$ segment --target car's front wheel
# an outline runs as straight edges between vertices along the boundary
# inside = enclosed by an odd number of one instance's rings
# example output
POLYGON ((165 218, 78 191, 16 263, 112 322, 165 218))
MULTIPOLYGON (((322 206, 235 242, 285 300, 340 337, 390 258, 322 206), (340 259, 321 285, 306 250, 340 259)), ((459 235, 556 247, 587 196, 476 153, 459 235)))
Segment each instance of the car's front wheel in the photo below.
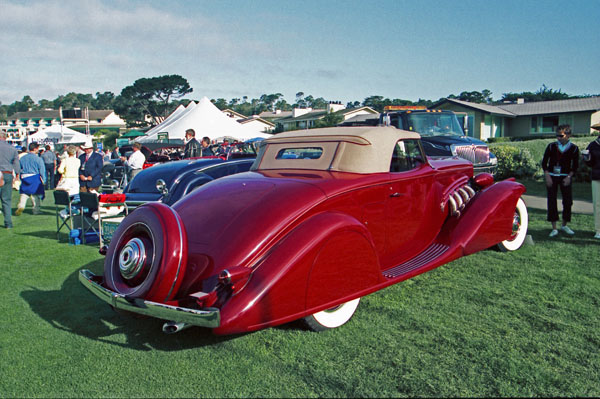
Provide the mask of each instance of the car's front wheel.
POLYGON ((306 317, 304 319, 305 324, 313 331, 322 331, 338 327, 349 321, 355 312, 361 298, 357 298, 337 306, 314 314, 306 317))
POLYGON ((528 225, 528 213, 524 201, 520 198, 517 203, 513 219, 512 237, 498 244, 498 248, 503 252, 514 251, 520 248, 523 244, 527 235, 528 225))

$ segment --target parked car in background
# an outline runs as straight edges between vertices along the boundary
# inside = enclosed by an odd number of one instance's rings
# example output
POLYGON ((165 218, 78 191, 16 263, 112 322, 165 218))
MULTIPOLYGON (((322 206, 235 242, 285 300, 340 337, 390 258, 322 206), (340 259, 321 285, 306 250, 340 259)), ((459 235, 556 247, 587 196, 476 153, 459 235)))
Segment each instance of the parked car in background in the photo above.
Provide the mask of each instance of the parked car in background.
POLYGON ((140 171, 136 176, 125 188, 123 192, 126 196, 126 204, 130 207, 135 207, 151 201, 160 201, 168 205, 172 205, 181 198, 207 182, 226 176, 248 171, 255 160, 250 158, 225 161, 219 158, 201 158, 169 162, 140 171))
POLYGON ((474 174, 487 173, 495 174, 497 167, 497 158, 489 149, 486 143, 478 139, 466 135, 456 114, 452 111, 430 110, 420 106, 386 106, 384 112, 377 118, 369 118, 356 121, 343 122, 339 126, 393 126, 400 129, 420 133, 424 151, 429 158, 458 157, 468 160, 474 164, 474 174))
POLYGON ((391 127, 351 127, 296 131, 279 134, 264 141, 250 171, 218 179, 195 190, 172 205, 154 202, 140 206, 127 216, 115 233, 106 256, 103 276, 97 276, 87 269, 80 272, 80 281, 92 292, 113 307, 166 320, 162 331, 175 332, 191 325, 207 327, 217 334, 243 333, 302 319, 309 328, 318 331, 341 326, 351 318, 363 296, 410 278, 461 257, 494 246, 506 251, 518 249, 524 242, 528 224, 527 211, 521 197, 526 188, 513 180, 494 182, 493 176, 484 172, 473 178, 473 163, 457 158, 427 159, 418 134, 391 127))
MULTIPOLYGON (((102 191, 106 193, 121 192, 129 182, 130 178, 130 169, 121 159, 112 159, 109 161, 105 161, 102 170, 102 191)), ((181 152, 183 148, 183 144, 175 143, 144 143, 140 150, 146 158, 144 165, 144 169, 163 163, 182 159, 181 152)), ((126 145, 119 147, 119 154, 128 159, 132 152, 132 145, 126 145)))
POLYGON ((234 142, 230 143, 227 141, 212 145, 210 147, 214 154, 213 156, 207 156, 202 158, 211 158, 216 157, 227 160, 232 159, 250 158, 254 159, 257 155, 257 150, 259 143, 264 139, 257 139, 253 140, 249 140, 244 142, 234 142))

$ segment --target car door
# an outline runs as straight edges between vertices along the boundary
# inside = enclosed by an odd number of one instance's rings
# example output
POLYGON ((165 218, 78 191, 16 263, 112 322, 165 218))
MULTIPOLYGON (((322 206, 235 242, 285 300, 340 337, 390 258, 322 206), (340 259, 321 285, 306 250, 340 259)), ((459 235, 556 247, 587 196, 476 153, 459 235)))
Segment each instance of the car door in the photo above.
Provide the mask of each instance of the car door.
POLYGON ((386 263, 390 266, 394 266, 404 262, 416 255, 428 246, 433 235, 426 227, 427 213, 434 201, 431 188, 433 180, 433 171, 427 162, 421 145, 420 140, 401 140, 396 143, 390 166, 390 181, 387 211, 388 211, 386 263))

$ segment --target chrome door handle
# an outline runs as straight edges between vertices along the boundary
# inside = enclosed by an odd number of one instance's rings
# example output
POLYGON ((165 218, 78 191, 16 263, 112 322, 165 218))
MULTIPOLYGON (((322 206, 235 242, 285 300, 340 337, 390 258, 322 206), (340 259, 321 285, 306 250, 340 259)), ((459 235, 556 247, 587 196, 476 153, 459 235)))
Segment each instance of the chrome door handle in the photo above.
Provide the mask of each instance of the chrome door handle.
POLYGON ((390 194, 390 197, 395 198, 405 195, 403 194, 398 192, 394 192, 396 193, 390 194))

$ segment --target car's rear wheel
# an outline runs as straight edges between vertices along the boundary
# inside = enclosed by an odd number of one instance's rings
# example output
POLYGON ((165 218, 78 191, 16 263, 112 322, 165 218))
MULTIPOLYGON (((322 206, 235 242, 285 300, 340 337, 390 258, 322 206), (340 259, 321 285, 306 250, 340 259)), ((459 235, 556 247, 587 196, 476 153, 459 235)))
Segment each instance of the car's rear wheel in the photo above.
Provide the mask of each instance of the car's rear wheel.
POLYGON ((361 298, 357 298, 337 306, 314 314, 306 317, 304 319, 305 324, 313 331, 322 331, 338 327, 349 321, 355 312, 361 298))
POLYGON ((171 208, 163 204, 151 203, 139 207, 124 220, 116 231, 108 249, 104 267, 105 284, 109 289, 132 298, 141 298, 158 302, 166 302, 172 300, 176 295, 185 271, 187 260, 187 239, 184 226, 178 214, 171 208))
POLYGON ((517 203, 513 219, 513 226, 511 238, 500 243, 498 245, 499 250, 503 252, 514 251, 520 248, 523 244, 527 235, 528 225, 528 214, 526 206, 523 200, 520 198, 517 203))

